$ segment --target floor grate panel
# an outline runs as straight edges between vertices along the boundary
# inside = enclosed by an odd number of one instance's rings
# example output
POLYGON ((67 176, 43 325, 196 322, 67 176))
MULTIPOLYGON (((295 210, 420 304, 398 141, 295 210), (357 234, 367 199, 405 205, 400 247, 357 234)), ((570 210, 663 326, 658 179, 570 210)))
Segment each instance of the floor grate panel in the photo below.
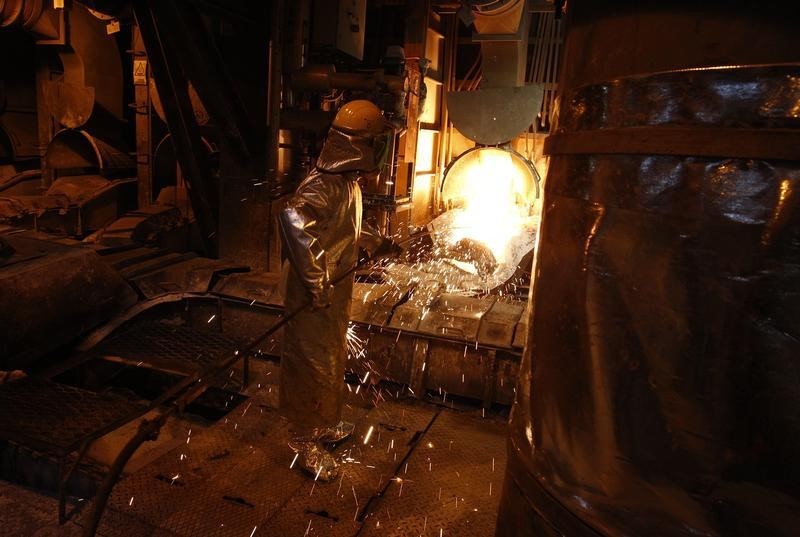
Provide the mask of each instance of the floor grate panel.
POLYGON ((11 440, 32 448, 55 454, 63 453, 86 437, 121 420, 133 419, 142 411, 142 407, 118 396, 97 393, 49 381, 26 378, 0 386, 0 438, 11 440))
POLYGON ((392 482, 384 495, 371 508, 359 536, 399 537, 404 536, 493 536, 505 468, 505 424, 449 411, 443 411, 409 458, 407 471, 402 474, 403 481, 392 482))

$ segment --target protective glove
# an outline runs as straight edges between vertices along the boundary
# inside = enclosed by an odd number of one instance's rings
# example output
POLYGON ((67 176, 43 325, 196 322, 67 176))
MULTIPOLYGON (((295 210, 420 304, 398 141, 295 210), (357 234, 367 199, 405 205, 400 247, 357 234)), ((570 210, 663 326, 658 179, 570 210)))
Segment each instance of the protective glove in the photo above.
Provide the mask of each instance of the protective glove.
POLYGON ((312 295, 312 311, 316 311, 327 308, 331 305, 333 297, 333 288, 330 284, 326 284, 321 291, 312 295))

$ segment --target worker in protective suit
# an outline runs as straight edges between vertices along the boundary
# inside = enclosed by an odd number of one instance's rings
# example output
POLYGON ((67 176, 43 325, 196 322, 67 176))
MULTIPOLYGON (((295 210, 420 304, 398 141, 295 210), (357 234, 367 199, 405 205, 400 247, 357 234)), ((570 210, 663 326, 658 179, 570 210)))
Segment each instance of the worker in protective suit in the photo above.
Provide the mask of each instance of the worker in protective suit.
POLYGON ((336 462, 325 448, 341 441, 352 433, 353 425, 341 421, 344 392, 344 377, 347 352, 346 337, 353 280, 352 276, 342 277, 358 262, 359 238, 368 251, 384 248, 385 241, 373 233, 362 234, 362 199, 358 181, 360 177, 373 175, 380 169, 387 154, 391 133, 379 108, 369 101, 357 100, 346 104, 337 113, 314 169, 302 182, 279 215, 279 228, 284 252, 288 263, 284 263, 285 311, 294 311, 309 305, 285 325, 281 364, 280 393, 280 411, 289 420, 290 446, 297 453, 296 462, 306 472, 323 481, 333 480, 338 472, 336 462))

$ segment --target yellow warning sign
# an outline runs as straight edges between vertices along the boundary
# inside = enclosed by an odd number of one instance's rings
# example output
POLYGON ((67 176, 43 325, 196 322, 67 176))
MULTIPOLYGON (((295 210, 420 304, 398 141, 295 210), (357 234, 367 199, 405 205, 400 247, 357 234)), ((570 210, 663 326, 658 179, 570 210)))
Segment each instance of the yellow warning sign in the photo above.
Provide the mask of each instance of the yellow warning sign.
POLYGON ((135 85, 147 85, 147 60, 134 60, 133 65, 133 81, 135 85))

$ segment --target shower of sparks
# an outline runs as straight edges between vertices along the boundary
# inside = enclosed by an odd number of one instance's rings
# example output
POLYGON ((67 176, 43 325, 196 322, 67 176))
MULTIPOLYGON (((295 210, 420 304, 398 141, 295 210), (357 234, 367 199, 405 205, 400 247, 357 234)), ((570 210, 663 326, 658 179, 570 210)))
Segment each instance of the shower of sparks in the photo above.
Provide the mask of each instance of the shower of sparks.
POLYGON ((316 482, 323 469, 323 467, 321 464, 320 467, 315 476, 314 481, 316 482))
POLYGON ((289 467, 291 469, 292 469, 299 456, 299 452, 297 453, 295 453, 295 455, 289 467))
POLYGON ((363 358, 366 354, 367 351, 366 346, 367 341, 359 336, 357 332, 356 325, 350 321, 346 333, 346 339, 348 351, 348 358, 359 359, 363 358))

